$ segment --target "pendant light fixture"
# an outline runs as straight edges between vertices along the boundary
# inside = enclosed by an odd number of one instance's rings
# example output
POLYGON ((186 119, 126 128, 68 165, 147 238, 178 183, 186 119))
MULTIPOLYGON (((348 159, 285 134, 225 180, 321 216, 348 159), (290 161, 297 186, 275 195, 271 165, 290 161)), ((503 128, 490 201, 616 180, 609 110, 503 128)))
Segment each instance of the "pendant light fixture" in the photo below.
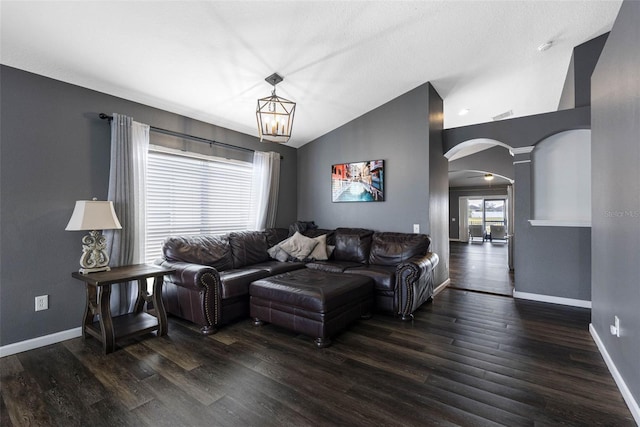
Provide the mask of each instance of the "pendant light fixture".
POLYGON ((276 85, 284 80, 277 72, 264 79, 273 86, 272 96, 258 99, 256 113, 260 141, 264 140, 279 143, 285 143, 289 141, 295 112, 296 103, 276 95, 276 85))

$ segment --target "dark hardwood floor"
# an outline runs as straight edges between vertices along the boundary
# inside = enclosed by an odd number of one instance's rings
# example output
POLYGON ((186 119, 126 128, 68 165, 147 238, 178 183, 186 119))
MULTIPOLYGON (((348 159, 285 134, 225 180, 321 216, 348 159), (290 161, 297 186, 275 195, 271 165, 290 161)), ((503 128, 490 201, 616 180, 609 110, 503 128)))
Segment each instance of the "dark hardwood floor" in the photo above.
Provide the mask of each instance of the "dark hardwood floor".
POLYGON ((446 289, 418 311, 412 324, 382 314, 356 323, 335 339, 333 346, 321 350, 314 348, 311 339, 271 325, 255 328, 248 319, 222 329, 217 335, 201 336, 192 324, 170 317, 168 336, 160 338, 150 336, 130 341, 128 345, 105 357, 97 340, 79 338, 0 359, 0 425, 5 426, 40 425, 51 426, 106 426, 129 425, 180 426, 272 426, 367 425, 414 426, 434 425, 487 426, 581 426, 590 425, 629 426, 636 425, 588 332, 589 310, 451 289, 446 289))
POLYGON ((506 243, 477 242, 469 243, 451 241, 450 246, 450 288, 464 289, 500 295, 512 296, 514 284, 513 272, 508 271, 508 247, 506 243))

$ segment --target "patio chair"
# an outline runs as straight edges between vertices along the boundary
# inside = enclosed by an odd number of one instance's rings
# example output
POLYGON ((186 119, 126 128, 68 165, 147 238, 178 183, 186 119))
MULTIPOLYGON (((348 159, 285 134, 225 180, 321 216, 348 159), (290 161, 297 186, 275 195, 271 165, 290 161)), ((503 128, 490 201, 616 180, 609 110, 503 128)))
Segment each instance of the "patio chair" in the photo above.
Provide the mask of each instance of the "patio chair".
POLYGON ((506 227, 503 225, 490 225, 490 241, 493 243, 495 239, 500 240, 506 242, 507 240, 506 227))
POLYGON ((482 225, 469 225, 469 241, 472 243, 474 238, 481 238, 483 243, 485 239, 484 231, 482 225))

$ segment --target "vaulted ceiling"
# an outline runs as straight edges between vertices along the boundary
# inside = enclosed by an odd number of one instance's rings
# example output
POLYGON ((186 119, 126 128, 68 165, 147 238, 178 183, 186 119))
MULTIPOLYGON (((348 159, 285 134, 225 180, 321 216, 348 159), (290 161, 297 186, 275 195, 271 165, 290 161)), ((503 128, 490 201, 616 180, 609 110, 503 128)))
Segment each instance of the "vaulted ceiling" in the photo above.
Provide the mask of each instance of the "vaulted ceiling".
POLYGON ((270 94, 272 87, 263 80, 275 71, 285 78, 277 87, 278 95, 298 102, 291 145, 297 148, 429 80, 444 99, 445 128, 490 121, 493 117, 510 110, 515 117, 557 110, 573 47, 610 30, 622 1, 216 1, 1 1, 1 63, 256 136, 255 100, 270 94), (552 40, 552 48, 539 52, 538 46, 552 40), (463 109, 470 110, 465 116, 457 114, 463 109))

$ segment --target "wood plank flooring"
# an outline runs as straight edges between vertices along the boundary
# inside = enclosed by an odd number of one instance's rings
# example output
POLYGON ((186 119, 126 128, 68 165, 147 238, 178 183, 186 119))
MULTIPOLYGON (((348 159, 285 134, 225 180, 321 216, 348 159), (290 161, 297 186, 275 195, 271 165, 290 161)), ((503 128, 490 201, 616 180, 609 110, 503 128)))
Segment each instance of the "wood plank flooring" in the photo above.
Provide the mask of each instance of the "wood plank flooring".
POLYGON ((464 289, 500 295, 512 296, 514 284, 513 272, 508 271, 508 246, 504 243, 479 242, 469 243, 451 241, 450 246, 450 288, 464 289))
POLYGON ((452 426, 592 426, 631 426, 636 425, 588 332, 589 310, 451 289, 446 289, 417 312, 413 323, 404 323, 387 315, 375 315, 372 319, 359 321, 335 339, 333 346, 321 350, 314 348, 311 339, 272 325, 255 328, 248 319, 222 329, 217 335, 201 336, 194 325, 175 318, 169 318, 169 335, 158 339, 152 335, 129 341, 128 345, 105 357, 96 339, 75 339, 0 359, 0 425, 5 426, 121 426, 134 425, 175 426, 424 426, 429 425, 452 426))

